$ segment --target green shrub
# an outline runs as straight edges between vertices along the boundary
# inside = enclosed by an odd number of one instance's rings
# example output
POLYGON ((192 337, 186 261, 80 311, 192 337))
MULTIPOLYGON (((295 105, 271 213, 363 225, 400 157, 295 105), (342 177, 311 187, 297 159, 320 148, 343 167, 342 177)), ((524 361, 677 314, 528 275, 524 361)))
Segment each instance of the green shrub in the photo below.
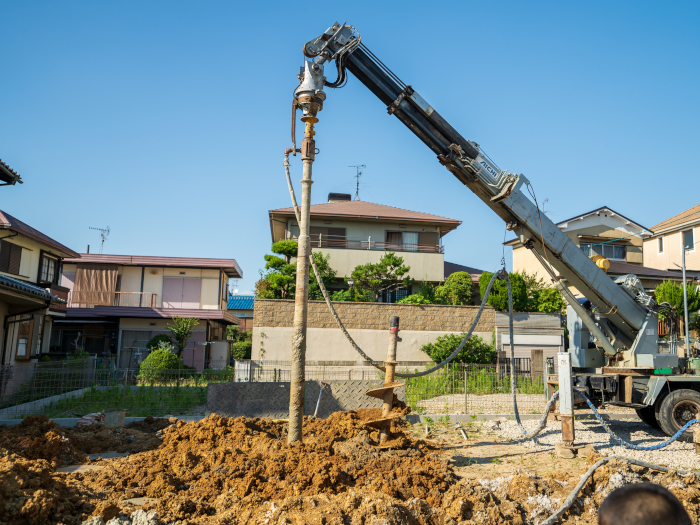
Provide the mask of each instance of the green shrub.
MULTIPOLYGON (((479 364, 487 364, 493 362, 495 355, 494 347, 484 342, 482 338, 473 334, 467 341, 462 349, 452 362, 457 362, 479 364)), ((438 337, 434 343, 429 343, 421 347, 421 350, 428 354, 435 363, 439 363, 446 359, 459 345, 466 335, 466 333, 460 334, 448 334, 438 337)))
POLYGON ((473 283, 471 275, 466 272, 455 272, 448 277, 443 284, 438 287, 435 292, 435 298, 437 303, 451 305, 469 305, 473 304, 472 295, 473 283))
POLYGON ((406 297, 398 301, 398 304, 414 304, 418 305, 423 304, 432 304, 430 300, 423 295, 419 293, 417 294, 413 294, 406 297))
POLYGON ((231 344, 231 355, 234 359, 238 360, 245 359, 250 359, 252 354, 252 341, 249 340, 245 341, 236 342, 231 344))
MULTIPOLYGON (((513 301, 513 310, 519 312, 527 311, 528 300, 525 282, 523 276, 517 273, 510 273, 509 275, 511 282, 513 301)), ((508 311, 509 307, 508 302, 508 294, 506 281, 495 280, 488 298, 488 304, 501 311, 508 311)), ((489 272, 483 272, 479 280, 480 297, 483 301, 484 294, 493 275, 494 274, 489 272)))
POLYGON ((153 350, 159 347, 159 343, 163 342, 169 345, 173 346, 173 340, 169 335, 165 334, 159 334, 154 336, 148 341, 147 346, 148 350, 153 350))
POLYGON ((137 378, 142 381, 156 381, 170 379, 176 380, 184 375, 188 376, 197 368, 184 365, 179 357, 172 352, 172 345, 161 341, 156 349, 152 351, 141 364, 137 378), (180 370, 179 374, 172 372, 176 370, 180 370))

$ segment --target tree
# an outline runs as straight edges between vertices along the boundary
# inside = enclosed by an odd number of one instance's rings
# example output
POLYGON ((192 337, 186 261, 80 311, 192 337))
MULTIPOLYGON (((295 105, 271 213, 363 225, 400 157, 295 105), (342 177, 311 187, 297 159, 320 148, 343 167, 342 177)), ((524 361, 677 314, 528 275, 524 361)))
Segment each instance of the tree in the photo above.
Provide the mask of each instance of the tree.
POLYGON ((525 271, 522 271, 521 273, 525 284, 527 296, 527 311, 532 312, 539 311, 540 293, 544 290, 548 288, 543 278, 539 278, 536 272, 529 274, 525 271))
POLYGON ((436 288, 427 282, 423 281, 420 286, 418 293, 410 295, 398 301, 399 304, 435 304, 440 302, 436 298, 436 288))
POLYGON ((438 286, 435 292, 435 302, 439 304, 454 305, 469 305, 473 304, 472 296, 473 282, 471 275, 466 272, 456 272, 448 276, 448 277, 442 285, 438 286))
POLYGON ((408 287, 413 284, 413 280, 408 274, 410 267, 405 265, 402 257, 396 256, 395 252, 385 252, 378 263, 370 263, 363 265, 358 265, 353 271, 351 276, 355 281, 354 287, 356 291, 362 294, 371 293, 374 295, 374 301, 378 303, 382 292, 395 290, 401 287, 408 287))
MULTIPOLYGON (((657 303, 667 302, 673 307, 675 307, 677 315, 684 317, 683 288, 681 284, 671 281, 664 281, 655 288, 654 293, 657 303)), ((700 293, 692 282, 687 282, 686 287, 688 310, 689 314, 700 310, 700 293)))
MULTIPOLYGON (((527 299, 527 292, 524 279, 519 273, 509 273, 511 282, 513 301, 513 310, 520 312, 527 311, 528 302, 527 299)), ((509 307, 508 302, 508 298, 507 285, 505 281, 496 280, 493 285, 487 303, 497 309, 503 311, 508 311, 509 307)), ((489 272, 483 272, 479 280, 480 296, 482 300, 493 274, 489 272)))
POLYGON ((151 351, 158 347, 161 342, 165 343, 172 346, 173 341, 169 335, 165 334, 157 334, 150 339, 147 344, 147 348, 151 351))
MULTIPOLYGON (((487 364, 493 362, 495 355, 495 350, 493 346, 485 343, 481 337, 472 334, 462 349, 455 358, 456 362, 480 364, 487 364)), ((428 354, 435 363, 439 363, 443 361, 454 352, 466 335, 466 333, 460 334, 448 334, 438 337, 434 343, 429 343, 421 347, 421 350, 428 354)))
MULTIPOLYGON (((564 311, 566 304, 560 292, 555 288, 545 288, 538 292, 538 299, 536 307, 538 312, 549 313, 561 313, 564 311)), ((528 305, 530 304, 528 300, 528 305)))
MULTIPOLYGON (((337 272, 329 265, 330 254, 325 255, 320 252, 314 252, 313 256, 319 271, 323 284, 326 289, 336 281, 337 272)), ((311 269, 309 280, 309 289, 308 294, 310 300, 323 300, 323 297, 320 286, 315 274, 311 269)))
MULTIPOLYGON (((272 244, 272 250, 276 255, 265 255, 266 264, 264 270, 260 271, 260 280, 256 283, 255 290, 256 298, 267 299, 291 299, 295 297, 296 281, 296 263, 291 263, 291 259, 297 255, 298 243, 293 240, 283 240, 272 244)), ((326 288, 336 281, 336 271, 332 269, 329 263, 330 254, 325 255, 319 252, 314 252, 313 256, 319 269, 323 283, 326 288)), ((321 300, 323 297, 314 271, 310 271, 309 282, 309 299, 321 300)))
POLYGON ((276 242, 272 244, 271 250, 276 254, 284 256, 286 263, 290 263, 292 257, 296 257, 298 250, 298 242, 294 240, 281 240, 276 242))
POLYGON ((176 353, 178 357, 181 357, 182 353, 186 346, 189 339, 193 333, 193 328, 201 321, 196 318, 181 318, 176 316, 172 318, 172 324, 169 323, 167 326, 170 331, 175 342, 176 353))
POLYGON ((241 332, 237 326, 233 325, 229 325, 226 329, 226 334, 227 340, 232 341, 231 346, 231 355, 235 360, 250 359, 252 354, 252 331, 241 332))

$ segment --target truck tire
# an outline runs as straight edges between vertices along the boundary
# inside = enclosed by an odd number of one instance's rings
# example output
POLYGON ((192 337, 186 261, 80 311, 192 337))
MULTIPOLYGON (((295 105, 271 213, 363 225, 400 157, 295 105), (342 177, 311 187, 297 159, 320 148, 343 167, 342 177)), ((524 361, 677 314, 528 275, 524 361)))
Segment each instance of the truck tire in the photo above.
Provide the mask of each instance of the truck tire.
POLYGON ((660 426, 656 419, 655 413, 655 409, 653 405, 640 409, 635 409, 638 416, 643 422, 655 429, 660 429, 660 426))
MULTIPOLYGON (((700 411, 700 392, 688 389, 681 389, 672 392, 665 397, 661 403, 657 412, 656 417, 661 428, 668 436, 672 436, 685 424, 696 417, 697 412, 700 411)), ((679 441, 692 442, 693 436, 691 431, 686 431, 683 435, 679 437, 679 441)))

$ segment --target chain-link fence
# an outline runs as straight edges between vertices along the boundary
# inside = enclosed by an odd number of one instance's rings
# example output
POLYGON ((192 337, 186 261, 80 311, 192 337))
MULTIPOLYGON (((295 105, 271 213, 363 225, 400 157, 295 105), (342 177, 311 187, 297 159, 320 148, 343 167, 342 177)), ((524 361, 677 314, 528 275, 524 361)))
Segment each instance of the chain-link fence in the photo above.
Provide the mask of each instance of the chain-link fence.
MULTIPOLYGON (((53 417, 79 417, 92 412, 126 409, 129 416, 204 415, 206 408, 206 386, 213 382, 290 382, 291 361, 237 361, 233 367, 224 362, 209 362, 203 371, 181 364, 178 369, 119 368, 114 360, 89 358, 84 360, 0 367, 0 420, 43 414, 53 417)), ((397 380, 405 383, 407 403, 415 414, 513 414, 510 369, 514 370, 518 404, 521 414, 540 414, 546 401, 542 369, 532 365, 529 359, 499 359, 497 364, 452 364, 427 376, 397 380)), ((383 380, 383 372, 367 364, 328 364, 310 361, 306 366, 306 380, 383 380)), ((398 371, 413 372, 426 369, 424 363, 399 363, 398 371)))

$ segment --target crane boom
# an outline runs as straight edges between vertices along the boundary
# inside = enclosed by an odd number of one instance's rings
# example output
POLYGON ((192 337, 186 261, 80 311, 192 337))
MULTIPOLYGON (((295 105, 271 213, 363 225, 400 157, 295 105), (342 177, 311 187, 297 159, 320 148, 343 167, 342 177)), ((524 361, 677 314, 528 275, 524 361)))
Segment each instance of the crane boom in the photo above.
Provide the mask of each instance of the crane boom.
POLYGON ((629 349, 640 331, 649 321, 652 310, 636 299, 632 292, 617 284, 572 242, 525 194, 522 187, 530 182, 521 174, 513 174, 500 169, 482 150, 478 144, 465 138, 457 131, 409 85, 405 84, 394 74, 362 43, 354 28, 336 23, 324 33, 304 46, 304 54, 312 60, 307 61, 296 95, 299 107, 303 109, 313 101, 314 116, 326 97, 322 86, 339 87, 344 83, 346 68, 387 106, 388 113, 395 116, 435 153, 440 163, 506 222, 508 229, 513 230, 524 246, 534 251, 547 269, 548 263, 553 267, 552 274, 565 279, 602 312, 608 312, 603 324, 609 339, 615 339, 625 349, 629 349), (323 64, 335 60, 339 80, 330 84, 323 76, 323 64))

